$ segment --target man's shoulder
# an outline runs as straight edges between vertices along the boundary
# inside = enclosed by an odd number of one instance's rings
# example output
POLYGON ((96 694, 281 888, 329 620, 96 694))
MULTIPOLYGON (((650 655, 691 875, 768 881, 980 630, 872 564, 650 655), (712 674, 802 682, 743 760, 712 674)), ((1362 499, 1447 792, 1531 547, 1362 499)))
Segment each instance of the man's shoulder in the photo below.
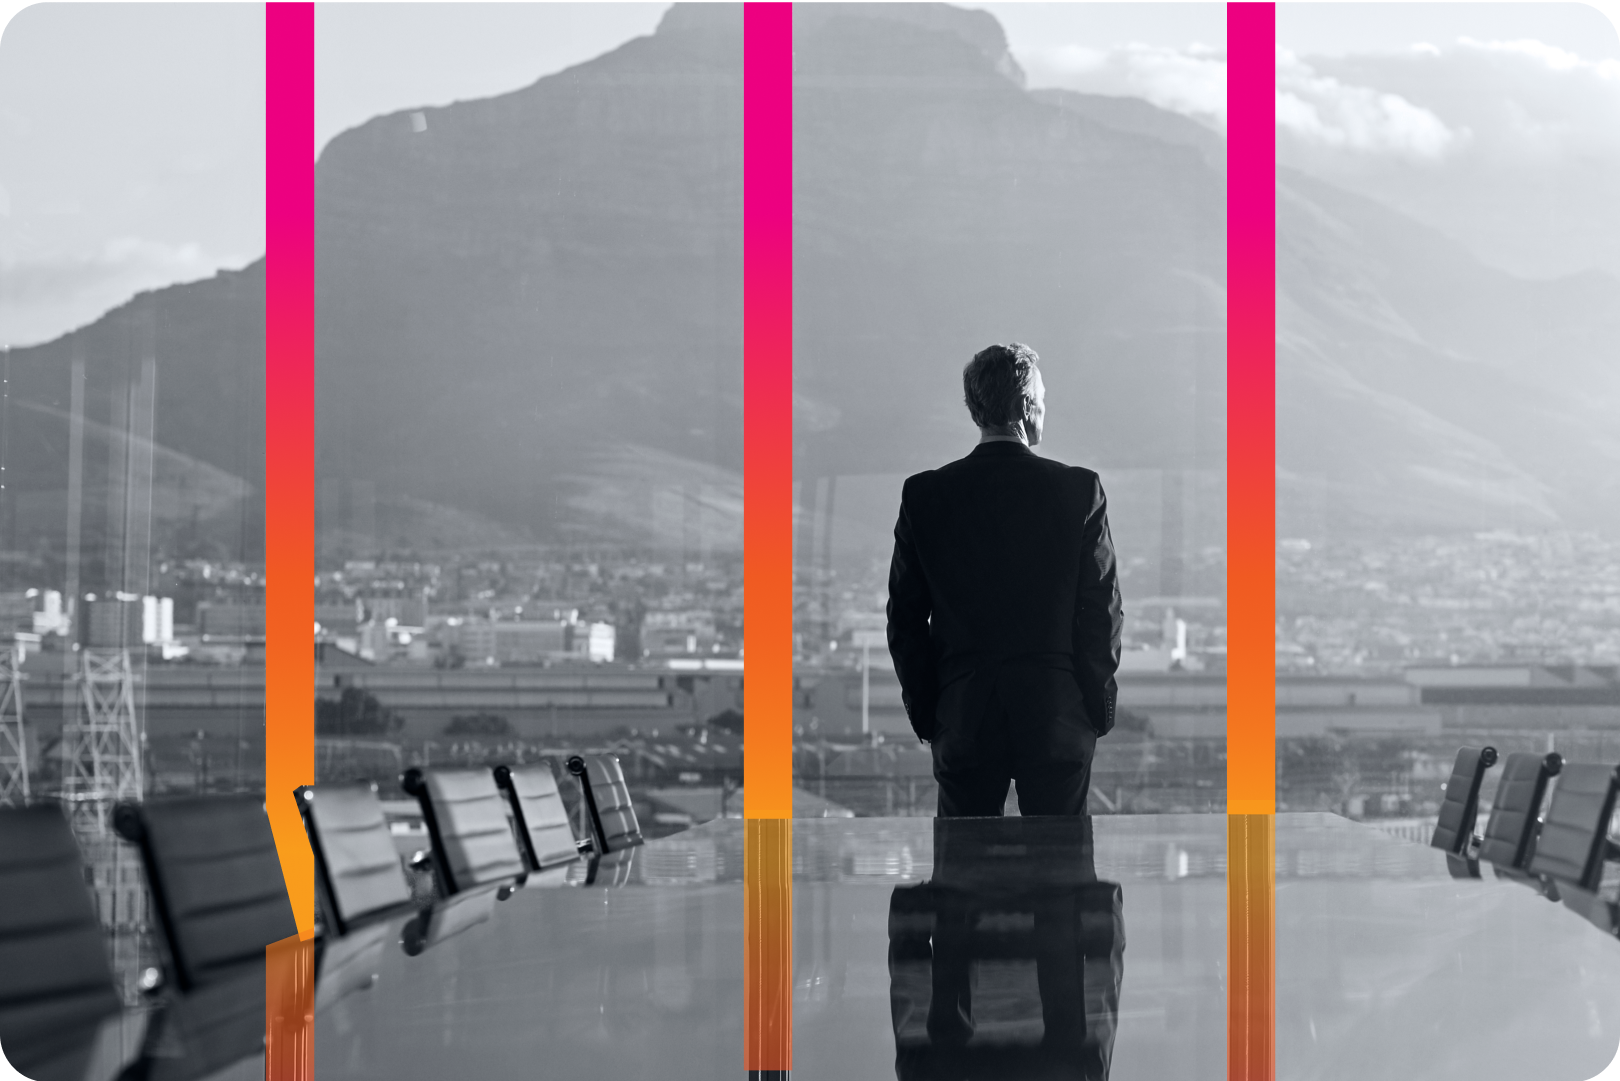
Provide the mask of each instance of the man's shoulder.
POLYGON ((1060 472, 1070 479, 1088 484, 1096 484, 1099 479, 1099 473, 1083 466, 1068 464, 1054 459, 1044 458, 1042 459, 1050 468, 1060 472))
POLYGON ((930 484, 941 469, 931 469, 912 474, 906 477, 902 485, 902 493, 912 491, 930 484))
POLYGON ((1088 488, 1097 484, 1099 480, 1097 472, 1086 467, 1069 464, 1054 458, 1031 454, 1030 458, 1036 467, 1055 479, 1069 484, 1088 488))

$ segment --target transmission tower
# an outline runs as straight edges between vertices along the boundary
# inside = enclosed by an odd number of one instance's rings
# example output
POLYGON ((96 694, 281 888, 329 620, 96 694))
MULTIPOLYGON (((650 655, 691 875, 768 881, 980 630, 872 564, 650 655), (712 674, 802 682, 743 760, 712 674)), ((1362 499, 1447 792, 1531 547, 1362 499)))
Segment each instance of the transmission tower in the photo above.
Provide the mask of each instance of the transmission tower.
POLYGON ((29 766, 26 737, 20 651, 14 644, 10 649, 0 654, 0 805, 25 805, 29 799, 29 766))
POLYGON ((88 649, 80 650, 81 664, 78 676, 78 710, 73 723, 63 728, 63 797, 81 834, 107 832, 112 805, 121 800, 142 799, 142 726, 134 695, 134 675, 129 649, 88 649))

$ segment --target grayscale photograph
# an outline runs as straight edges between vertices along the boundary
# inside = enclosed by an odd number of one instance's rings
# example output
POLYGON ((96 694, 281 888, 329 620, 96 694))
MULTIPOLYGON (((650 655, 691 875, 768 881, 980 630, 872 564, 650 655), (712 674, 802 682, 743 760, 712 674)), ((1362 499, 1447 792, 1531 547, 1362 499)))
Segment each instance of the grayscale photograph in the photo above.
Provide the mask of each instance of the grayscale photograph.
MULTIPOLYGON (((1241 1023, 1275 1040, 1259 1057, 1284 1078, 1589 1081, 1620 1058, 1620 31, 1582 3, 1283 3, 1275 6, 1275 597, 1228 590, 1229 471, 1228 352, 1228 144, 1241 149, 1224 3, 831 3, 792 4, 791 103, 792 640, 751 644, 792 658, 792 698, 754 724, 791 729, 790 907, 777 920, 794 1073, 824 1079, 1224 1079, 1241 1023), (1228 623, 1275 600, 1275 712, 1228 711, 1228 623), (1228 737, 1274 724, 1275 813, 1228 815, 1228 737)), ((324 3, 313 6, 313 582, 266 582, 266 15, 264 4, 38 3, 13 16, 0 41, 0 1043, 6 1063, 35 1081, 246 1081, 278 1072, 266 1031, 298 1030, 323 1079, 544 1076, 785 1081, 787 1070, 744 1070, 760 1029, 764 860, 744 822, 744 235, 745 119, 764 54, 740 3, 324 3), (313 603, 312 768, 296 790, 266 790, 267 595, 313 603), (301 945, 269 811, 297 809, 314 883, 312 938, 301 945), (286 1001, 267 953, 292 944, 306 960, 286 1001)))

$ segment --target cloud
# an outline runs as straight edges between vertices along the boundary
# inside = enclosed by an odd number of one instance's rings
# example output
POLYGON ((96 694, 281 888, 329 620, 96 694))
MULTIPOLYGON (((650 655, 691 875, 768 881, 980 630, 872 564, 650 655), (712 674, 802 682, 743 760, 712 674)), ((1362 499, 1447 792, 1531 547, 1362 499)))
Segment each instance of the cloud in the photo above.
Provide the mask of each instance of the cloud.
POLYGON ((1463 36, 1456 43, 1463 49, 1530 59, 1553 71, 1583 73, 1605 81, 1620 83, 1620 60, 1609 58, 1598 61, 1589 61, 1570 51, 1532 39, 1508 41, 1482 41, 1463 36))
POLYGON ((1136 44, 1129 44, 1101 50, 1072 45, 1023 49, 1014 52, 1031 88, 1055 87, 1091 93, 1144 98, 1155 105, 1224 128, 1226 105, 1226 68, 1224 51, 1197 45, 1182 49, 1136 44))
MULTIPOLYGON (((1321 75, 1289 52, 1278 52, 1278 121, 1282 129, 1307 142, 1340 149, 1434 161, 1467 142, 1468 132, 1449 128, 1438 116, 1399 95, 1321 75)), ((1226 62, 1223 50, 1196 45, 1183 49, 1136 44, 1100 49, 1069 45, 1024 49, 1016 54, 1031 87, 1058 87, 1092 93, 1139 97, 1168 110, 1187 115, 1224 130, 1226 110, 1226 62)))
POLYGON ((246 258, 216 255, 191 242, 171 243, 129 236, 111 239, 96 251, 42 254, 25 257, 0 257, 0 344, 15 346, 45 342, 88 323, 142 291, 208 277, 223 268, 244 266, 246 258))
POLYGON ((1469 142, 1471 135, 1467 128, 1451 129, 1434 113, 1395 93, 1347 83, 1319 72, 1287 50, 1278 49, 1276 118, 1281 129, 1305 142, 1340 149, 1404 157, 1422 161, 1436 161, 1469 142))

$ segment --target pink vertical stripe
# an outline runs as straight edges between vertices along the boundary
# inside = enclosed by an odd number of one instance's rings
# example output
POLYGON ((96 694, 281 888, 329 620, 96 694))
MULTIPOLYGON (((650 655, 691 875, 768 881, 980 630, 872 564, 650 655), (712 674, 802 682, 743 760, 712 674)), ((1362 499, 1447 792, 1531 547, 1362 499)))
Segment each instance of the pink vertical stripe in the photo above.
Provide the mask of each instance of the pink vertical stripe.
POLYGON ((1275 804, 1275 344, 1275 86, 1274 5, 1245 2, 1228 4, 1228 633, 1228 811, 1234 813, 1272 814, 1275 804))
POLYGON ((745 652, 748 664, 744 708, 749 728, 745 749, 745 814, 751 818, 791 818, 792 564, 792 6, 787 3, 752 2, 744 4, 744 314, 745 652))
POLYGON ((313 533, 314 107, 314 8, 309 3, 271 3, 266 6, 266 464, 265 468, 266 626, 266 804, 302 936, 313 933, 313 861, 292 795, 295 786, 313 783, 313 621, 314 537, 313 533))

